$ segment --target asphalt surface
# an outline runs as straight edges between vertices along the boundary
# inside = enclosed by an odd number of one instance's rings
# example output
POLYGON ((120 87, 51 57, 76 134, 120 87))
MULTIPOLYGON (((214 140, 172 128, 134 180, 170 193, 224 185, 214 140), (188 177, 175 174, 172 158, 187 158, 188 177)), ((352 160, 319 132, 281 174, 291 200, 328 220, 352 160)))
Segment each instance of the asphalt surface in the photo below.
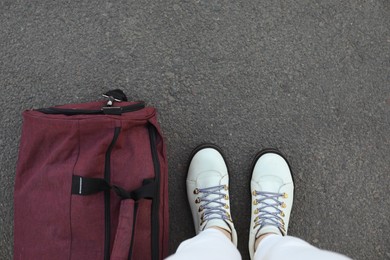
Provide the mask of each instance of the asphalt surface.
POLYGON ((230 168, 232 214, 239 236, 239 247, 244 259, 248 259, 247 245, 250 214, 250 163, 257 151, 266 147, 276 147, 286 154, 293 168, 296 184, 295 199, 289 234, 306 240, 316 246, 346 254, 355 259, 390 259, 389 189, 390 161, 390 0, 358 1, 280 1, 221 1, 217 0, 117 1, 2 1, 0 5, 0 94, 1 98, 0 235, 0 259, 13 259, 13 188, 23 110, 57 104, 95 100, 101 93, 113 88, 122 88, 132 100, 143 100, 159 109, 159 119, 167 140, 169 163, 170 212, 170 252, 174 252, 180 242, 194 235, 193 225, 185 193, 186 164, 192 149, 200 143, 211 142, 220 146, 225 152, 230 168))

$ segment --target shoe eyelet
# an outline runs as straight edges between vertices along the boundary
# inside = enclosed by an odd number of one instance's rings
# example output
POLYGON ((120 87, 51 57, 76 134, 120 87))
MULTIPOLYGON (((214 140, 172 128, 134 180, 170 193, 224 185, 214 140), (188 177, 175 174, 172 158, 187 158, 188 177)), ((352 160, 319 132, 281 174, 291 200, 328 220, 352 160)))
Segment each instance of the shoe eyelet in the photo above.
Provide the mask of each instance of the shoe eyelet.
POLYGON ((197 188, 195 189, 194 189, 193 193, 196 194, 200 193, 199 192, 199 189, 197 188))
POLYGON ((288 194, 287 193, 283 193, 283 198, 286 198, 284 199, 288 198, 288 194))
POLYGON ((252 195, 254 196, 258 195, 257 194, 256 190, 253 190, 252 195))
POLYGON ((198 196, 198 198, 196 198, 195 203, 197 203, 197 204, 201 202, 201 200, 198 196))
POLYGON ((257 200, 254 200, 253 203, 253 205, 257 205, 258 204, 257 200))
POLYGON ((254 214, 258 214, 259 213, 258 209, 255 209, 254 214))
POLYGON ((226 190, 228 190, 228 185, 224 185, 224 190, 228 191, 226 190))
POLYGON ((287 207, 286 203, 283 202, 281 205, 282 208, 286 208, 287 207))
POLYGON ((224 197, 225 200, 229 200, 229 196, 226 194, 224 197))
POLYGON ((200 206, 198 211, 200 212, 204 209, 202 208, 204 207, 200 206))
POLYGON ((229 209, 229 208, 228 204, 225 204, 224 207, 225 209, 229 209))
POLYGON ((285 214, 282 210, 280 214, 282 217, 285 217, 285 214))

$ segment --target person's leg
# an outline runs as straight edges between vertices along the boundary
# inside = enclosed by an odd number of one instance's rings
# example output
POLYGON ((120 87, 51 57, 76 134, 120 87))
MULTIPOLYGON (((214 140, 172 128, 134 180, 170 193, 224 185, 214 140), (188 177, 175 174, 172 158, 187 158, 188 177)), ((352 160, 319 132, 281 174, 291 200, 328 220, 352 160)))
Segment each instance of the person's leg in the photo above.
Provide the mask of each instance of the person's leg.
POLYGON ((340 254, 324 250, 319 249, 300 239, 295 237, 289 236, 284 236, 273 234, 267 236, 262 239, 257 248, 254 257, 255 260, 274 260, 278 259, 301 260, 309 259, 324 260, 346 260, 350 258, 340 254))
POLYGON ((216 229, 212 228, 208 228, 197 235, 196 236, 181 243, 174 255, 170 256, 167 260, 192 260, 215 259, 232 260, 241 259, 240 254, 235 245, 220 231, 216 229))
POLYGON ((280 152, 271 149, 267 149, 259 153, 253 162, 251 186, 252 198, 252 209, 249 242, 249 248, 251 259, 261 260, 262 259, 298 259, 302 260, 309 259, 348 259, 348 258, 338 254, 318 249, 304 241, 294 237, 287 236, 288 225, 293 202, 294 188, 293 180, 288 162, 280 152))
POLYGON ((181 243, 175 254, 168 258, 169 260, 184 259, 242 259, 237 248, 237 234, 232 221, 230 211, 229 188, 229 181, 228 170, 224 159, 218 148, 213 145, 204 145, 195 149, 189 166, 187 178, 187 194, 193 217, 195 229, 197 235, 194 237, 181 243))

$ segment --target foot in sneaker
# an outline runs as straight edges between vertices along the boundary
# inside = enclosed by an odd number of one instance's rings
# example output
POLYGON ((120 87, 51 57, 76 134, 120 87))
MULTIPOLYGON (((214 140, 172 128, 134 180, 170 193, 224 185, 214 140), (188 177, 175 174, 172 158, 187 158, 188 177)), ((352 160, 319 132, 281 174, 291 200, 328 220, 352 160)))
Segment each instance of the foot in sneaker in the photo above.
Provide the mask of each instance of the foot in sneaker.
POLYGON ((249 245, 250 258, 253 259, 256 241, 260 236, 271 233, 283 235, 287 234, 289 219, 292 207, 294 186, 290 168, 288 163, 278 150, 267 149, 260 152, 256 157, 253 163, 251 184, 252 202, 251 222, 250 226, 249 245))
POLYGON ((194 150, 192 158, 189 166, 187 178, 187 194, 193 217, 195 228, 197 234, 202 231, 208 228, 219 228, 225 230, 231 234, 232 243, 237 247, 237 234, 233 224, 230 211, 229 190, 229 179, 227 167, 223 155, 219 152, 219 148, 213 145, 202 145, 194 150))

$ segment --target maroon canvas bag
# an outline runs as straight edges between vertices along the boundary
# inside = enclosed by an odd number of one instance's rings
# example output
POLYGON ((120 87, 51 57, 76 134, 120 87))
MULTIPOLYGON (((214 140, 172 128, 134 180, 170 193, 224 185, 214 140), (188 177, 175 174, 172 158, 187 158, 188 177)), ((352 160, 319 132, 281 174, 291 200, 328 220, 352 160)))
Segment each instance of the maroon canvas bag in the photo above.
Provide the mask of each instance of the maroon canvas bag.
POLYGON ((14 202, 14 259, 32 260, 37 259, 63 260, 96 259, 108 260, 147 259, 158 260, 167 256, 168 244, 168 194, 166 149, 156 117, 155 107, 145 107, 144 102, 129 102, 121 90, 116 90, 106 93, 107 100, 88 103, 66 105, 23 112, 23 125, 15 183, 14 202))

